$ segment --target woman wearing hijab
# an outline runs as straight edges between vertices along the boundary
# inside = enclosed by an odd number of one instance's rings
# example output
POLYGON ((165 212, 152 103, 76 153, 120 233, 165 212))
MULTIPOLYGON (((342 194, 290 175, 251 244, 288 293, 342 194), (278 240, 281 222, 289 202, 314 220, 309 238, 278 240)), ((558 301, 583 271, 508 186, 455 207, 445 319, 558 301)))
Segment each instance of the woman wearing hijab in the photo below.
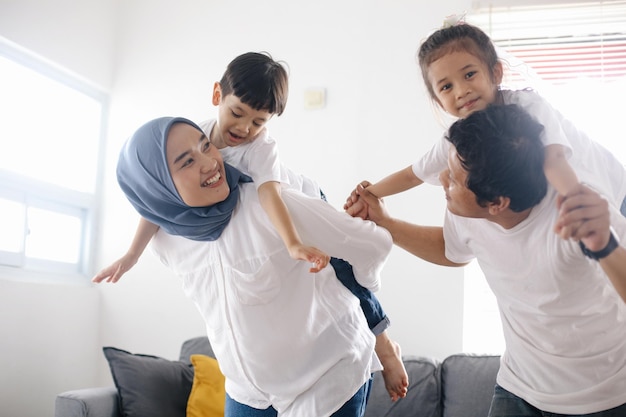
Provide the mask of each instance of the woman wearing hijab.
MULTIPOLYGON (((151 244, 158 257, 181 278, 186 295, 194 302, 205 320, 208 335, 226 381, 226 416, 296 416, 362 416, 369 393, 372 372, 382 369, 374 351, 375 338, 368 327, 356 298, 337 280, 333 268, 326 268, 312 276, 308 264, 292 260, 259 203, 256 191, 249 178, 222 161, 221 155, 197 125, 187 119, 166 117, 153 120, 138 129, 122 148, 117 167, 118 182, 131 203, 143 217, 161 227, 151 244)), ((348 216, 321 200, 307 197, 297 191, 284 189, 282 194, 304 241, 351 263, 356 280, 363 286, 376 292, 380 284, 380 272, 393 243, 388 232, 372 223, 348 216)))

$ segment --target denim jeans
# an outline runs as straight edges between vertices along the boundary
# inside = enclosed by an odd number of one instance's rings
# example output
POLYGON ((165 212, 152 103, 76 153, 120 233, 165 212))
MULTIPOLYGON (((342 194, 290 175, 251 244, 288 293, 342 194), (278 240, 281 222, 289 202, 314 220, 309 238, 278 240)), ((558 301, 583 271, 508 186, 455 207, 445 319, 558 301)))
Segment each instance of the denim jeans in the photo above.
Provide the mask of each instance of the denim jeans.
MULTIPOLYGON (((380 334, 390 326, 390 321, 383 310, 379 301, 372 292, 359 284, 354 277, 352 266, 346 261, 336 258, 331 258, 330 264, 334 269, 337 277, 342 284, 348 289, 359 299, 361 308, 367 321, 369 327, 375 336, 380 334)), ((322 200, 327 201, 325 194, 320 189, 320 196, 322 200)))
POLYGON ((577 417, 622 417, 626 416, 626 404, 608 410, 587 414, 566 414, 554 413, 542 411, 531 405, 522 399, 511 393, 498 385, 495 385, 494 394, 489 412, 488 417, 577 417))
MULTIPOLYGON (((345 403, 339 410, 332 414, 332 417, 361 417, 365 414, 365 409, 371 390, 372 378, 370 378, 355 394, 352 398, 345 403)), ((258 409, 239 403, 231 398, 230 396, 226 395, 226 400, 224 417, 277 417, 277 411, 272 407, 265 409, 258 409)))
POLYGON ((376 336, 383 332, 391 324, 382 308, 380 302, 370 290, 360 285, 354 276, 353 269, 349 263, 341 259, 335 258, 331 258, 330 263, 336 272, 337 279, 359 299, 361 308, 367 321, 369 327, 376 336))
POLYGON ((623 216, 626 217, 626 198, 625 198, 622 203, 621 206, 620 211, 623 216))

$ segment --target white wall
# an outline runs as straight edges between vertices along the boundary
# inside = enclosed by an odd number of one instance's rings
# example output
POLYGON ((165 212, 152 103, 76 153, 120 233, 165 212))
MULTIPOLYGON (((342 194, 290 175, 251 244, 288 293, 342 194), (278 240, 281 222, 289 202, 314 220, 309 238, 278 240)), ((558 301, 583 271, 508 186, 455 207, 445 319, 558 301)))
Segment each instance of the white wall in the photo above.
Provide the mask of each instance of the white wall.
MULTIPOLYGON (((98 289, 88 285, 45 284, 29 282, 32 277, 16 273, 10 269, 2 269, 0 273, 0 335, 0 415, 14 417, 53 416, 55 395, 61 391, 97 384, 100 380, 101 367, 100 316, 101 298, 98 289)), ((107 0, 61 1, 13 0, 0 0, 0 36, 31 50, 45 58, 69 69, 104 89, 111 89, 113 77, 114 18, 115 3, 107 0)))
MULTIPOLYGON (((216 115, 209 99, 213 82, 219 79, 227 63, 241 52, 267 50, 290 65, 291 91, 287 111, 268 126, 280 145, 282 159, 293 168, 316 179, 338 209, 353 186, 362 179, 375 180, 414 161, 442 133, 423 91, 414 56, 421 39, 440 25, 443 16, 470 8, 469 0, 450 0, 444 5, 411 1, 325 0, 303 4, 289 0, 250 1, 248 6, 225 0, 135 0, 118 2, 103 0, 0 0, 0 34, 65 66, 112 92, 99 268, 119 256, 132 237, 137 218, 115 183, 114 168, 118 149, 129 134, 147 119, 164 115, 180 115, 199 120, 216 115), (309 112, 303 108, 304 90, 322 87, 328 92, 326 108, 309 112)), ((0 346, 0 372, 0 414, 15 416, 52 416, 54 394, 64 390, 112 383, 100 348, 109 344, 132 351, 176 358, 183 339, 204 333, 203 324, 191 303, 183 297, 177 280, 148 253, 119 284, 84 287, 22 283, 14 280, 0 281, 0 303, 3 307, 0 329, 7 336, 0 346)), ((380 299, 392 320, 391 336, 403 345, 403 353, 441 358, 461 350, 462 324, 462 271, 429 265, 395 248, 386 267, 380 299)), ((441 224, 444 203, 442 192, 434 187, 426 187, 387 199, 391 212, 401 217, 431 224, 441 224)))

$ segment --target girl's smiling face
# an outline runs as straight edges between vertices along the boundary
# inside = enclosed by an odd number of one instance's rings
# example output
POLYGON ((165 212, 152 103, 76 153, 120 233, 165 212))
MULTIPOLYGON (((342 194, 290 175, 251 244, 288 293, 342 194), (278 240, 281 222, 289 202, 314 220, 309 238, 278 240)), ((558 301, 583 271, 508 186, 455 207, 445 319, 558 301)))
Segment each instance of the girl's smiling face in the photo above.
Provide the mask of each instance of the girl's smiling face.
POLYGON ((186 123, 175 123, 170 129, 167 137, 166 152, 167 162, 169 171, 180 197, 184 203, 191 207, 205 207, 224 201, 230 193, 230 189, 226 180, 223 161, 219 151, 201 131, 186 123))
POLYGON ((492 72, 481 59, 467 52, 461 51, 455 51, 444 55, 430 64, 428 70, 428 78, 435 95, 435 99, 444 110, 455 117, 464 118, 475 111, 484 109, 490 104, 495 102, 497 98, 498 87, 502 80, 503 71, 502 64, 498 62, 492 72))

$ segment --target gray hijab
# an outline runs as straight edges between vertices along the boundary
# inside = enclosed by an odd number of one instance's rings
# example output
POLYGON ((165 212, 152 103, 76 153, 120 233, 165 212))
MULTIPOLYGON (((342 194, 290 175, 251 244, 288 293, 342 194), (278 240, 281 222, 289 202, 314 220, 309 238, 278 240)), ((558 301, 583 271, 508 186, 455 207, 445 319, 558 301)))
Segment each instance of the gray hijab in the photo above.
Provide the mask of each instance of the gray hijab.
POLYGON ((207 207, 191 207, 185 204, 178 193, 169 172, 166 155, 166 143, 169 130, 174 123, 187 123, 202 132, 201 128, 186 118, 161 117, 153 120, 140 127, 125 143, 120 153, 117 166, 117 178, 120 186, 130 202, 143 218, 159 226, 172 235, 179 235, 193 240, 206 241, 217 240, 228 223, 239 198, 239 182, 252 182, 251 178, 229 165, 224 163, 227 182, 230 188, 230 195, 223 201, 207 207))

